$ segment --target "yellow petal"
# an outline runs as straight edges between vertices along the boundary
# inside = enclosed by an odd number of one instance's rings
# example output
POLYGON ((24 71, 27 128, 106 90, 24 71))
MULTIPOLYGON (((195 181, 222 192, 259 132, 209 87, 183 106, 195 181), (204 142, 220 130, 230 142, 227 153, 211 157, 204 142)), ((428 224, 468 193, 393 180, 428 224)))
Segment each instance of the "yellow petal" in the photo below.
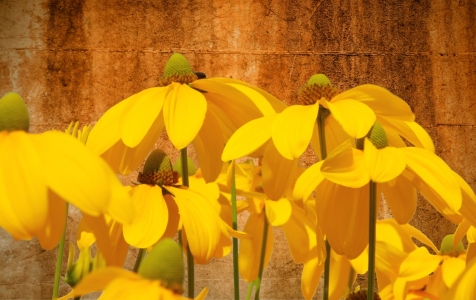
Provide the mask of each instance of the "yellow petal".
MULTIPOLYGON (((332 272, 329 272, 329 299, 337 300, 343 298, 350 292, 352 292, 348 290, 348 284, 350 273, 351 268, 352 268, 348 258, 344 256, 340 256, 333 251, 331 251, 331 265, 330 265, 332 272)), ((356 274, 353 275, 353 280, 355 280, 356 274)))
POLYGON ((466 264, 465 260, 461 258, 453 257, 449 257, 443 261, 442 268, 442 272, 444 283, 445 283, 447 287, 451 287, 455 282, 461 273, 465 270, 466 264))
MULTIPOLYGON (((256 279, 258 275, 258 271, 260 263, 261 250, 262 246, 264 224, 265 220, 264 214, 257 214, 251 213, 244 228, 244 232, 248 233, 253 239, 244 239, 240 241, 239 258, 239 269, 241 277, 246 281, 250 282, 256 279)), ((274 236, 272 228, 268 225, 265 256, 263 267, 263 271, 268 264, 270 259, 273 247, 274 236)))
POLYGON ((377 185, 380 192, 384 194, 385 199, 392 210, 392 214, 396 221, 400 224, 405 224, 409 222, 413 216, 416 210, 417 202, 417 191, 409 181, 402 176, 400 176, 388 182, 377 185))
MULTIPOLYGON (((452 210, 456 211, 461 207, 462 199, 460 188, 456 179, 452 176, 453 172, 443 160, 434 154, 421 148, 412 147, 410 148, 401 148, 400 150, 407 158, 407 167, 413 174, 421 179, 425 185, 435 191, 446 203, 452 210)), ((418 184, 417 188, 423 192, 422 187, 418 184)), ((427 198, 430 202, 432 200, 427 198)))
POLYGON ((317 103, 311 106, 294 105, 287 108, 277 116, 272 129, 272 138, 275 145, 281 155, 288 159, 299 158, 309 145, 318 113, 319 104, 317 103))
POLYGON ((443 257, 436 255, 431 255, 425 247, 420 247, 409 254, 407 258, 401 263, 399 270, 400 278, 404 279, 407 281, 412 281, 420 279, 430 274, 437 268, 441 261, 443 257))
POLYGON ((466 268, 455 283, 442 298, 443 300, 466 299, 476 299, 476 286, 474 283, 474 279, 476 276, 476 260, 473 260, 466 268))
POLYGON ((348 140, 334 150, 329 155, 321 166, 321 173, 329 180, 335 183, 349 187, 358 188, 368 183, 370 179, 365 163, 363 152, 352 148, 350 141, 348 140))
POLYGON ((314 164, 306 169, 301 175, 298 179, 294 188, 293 198, 300 199, 307 200, 316 188, 325 178, 321 173, 321 168, 323 161, 314 164))
POLYGON ((376 115, 386 118, 391 118, 406 121, 414 121, 415 116, 413 114, 408 104, 403 100, 382 87, 370 84, 364 84, 356 87, 339 94, 332 99, 332 103, 346 99, 353 99, 363 103, 368 106, 374 111, 376 115))
POLYGON ((106 161, 101 160, 105 170, 106 175, 109 179, 110 193, 110 200, 108 206, 106 210, 109 215, 115 220, 121 223, 128 223, 132 222, 135 217, 135 213, 134 206, 129 195, 130 187, 124 187, 113 172, 105 162, 106 161))
POLYGON ((179 210, 182 224, 187 236, 190 249, 197 263, 202 264, 207 263, 213 257, 220 238, 221 230, 219 222, 222 222, 215 209, 204 196, 197 192, 190 189, 180 189, 172 187, 166 187, 173 194, 179 210))
POLYGON ((277 115, 271 115, 248 122, 237 130, 228 141, 224 149, 222 156, 222 161, 228 161, 243 157, 251 153, 263 145, 267 141, 270 139, 272 126, 277 115))
POLYGON ((264 116, 272 114, 276 113, 273 107, 265 96, 257 90, 254 89, 246 85, 235 83, 226 83, 229 85, 238 90, 244 94, 250 99, 251 99, 264 116))
POLYGON ((397 148, 389 147, 382 149, 377 149, 369 139, 365 137, 364 150, 365 163, 371 180, 378 183, 388 182, 394 179, 402 173, 406 166, 406 158, 397 148))
POLYGON ((136 216, 133 222, 129 224, 124 224, 124 236, 126 241, 131 245, 138 248, 148 248, 157 242, 162 236, 166 229, 168 221, 168 212, 166 203, 162 195, 162 189, 157 186, 151 186, 142 184, 133 188, 131 192, 132 196, 132 201, 134 205, 136 213, 136 216))
POLYGON ((201 128, 197 135, 193 141, 193 144, 198 157, 199 164, 202 172, 203 178, 208 182, 214 181, 217 178, 221 171, 223 164, 221 157, 226 141, 224 137, 219 123, 211 111, 207 111, 205 119, 201 128))
POLYGON ((282 157, 272 143, 268 143, 264 157, 262 161, 262 172, 263 188, 267 197, 272 200, 276 200, 284 197, 289 190, 292 186, 295 175, 298 169, 299 159, 289 160, 282 157))
MULTIPOLYGON (((166 87, 157 87, 144 90, 128 98, 130 99, 124 109, 120 119, 120 133, 122 140, 126 146, 133 148, 137 146, 143 139, 157 118, 158 118, 165 100, 166 87)), ((164 125, 162 121, 160 125, 163 129, 164 125)))
MULTIPOLYGON (((430 239, 420 231, 416 228, 408 224, 398 226, 403 229, 408 235, 417 239, 421 242, 428 246, 436 253, 440 252, 439 251, 438 249, 430 239)), ((412 242, 411 248, 415 247, 413 243, 412 242)))
POLYGON ((122 299, 126 300, 145 299, 180 299, 178 295, 174 295, 172 291, 166 289, 160 286, 158 281, 150 280, 141 280, 125 278, 118 278, 111 282, 101 296, 101 300, 109 300, 122 299))
POLYGON ((325 125, 326 147, 328 153, 332 152, 336 148, 341 145, 344 141, 350 140, 353 147, 355 148, 355 139, 345 132, 342 126, 335 118, 332 114, 326 118, 325 125))
POLYGON ((332 115, 342 127, 346 133, 350 135, 353 138, 361 138, 367 135, 376 120, 375 113, 366 105, 354 100, 343 100, 335 102, 326 102, 327 105, 332 115))
POLYGON ((292 209, 291 204, 289 200, 285 198, 282 198, 276 201, 272 200, 266 200, 265 205, 266 209, 265 210, 267 219, 269 223, 273 226, 281 226, 285 224, 289 219, 292 213, 292 209))
POLYGON ((168 86, 166 94, 166 99, 163 108, 164 119, 167 132, 171 142, 178 149, 182 149, 188 146, 198 133, 204 121, 207 109, 207 102, 203 94, 191 88, 187 85, 177 83, 173 83, 168 86))
POLYGON ((317 257, 304 263, 304 266, 301 279, 301 287, 304 298, 308 300, 312 299, 317 289, 322 274, 324 270, 324 263, 319 264, 317 257))
MULTIPOLYGON (((465 219, 458 225, 458 226, 456 230, 455 231, 453 239, 453 247, 455 250, 457 246, 462 239, 467 233, 471 226, 471 223, 465 219)), ((470 241, 468 240, 468 242, 472 242, 470 241)))
POLYGON ((38 239, 42 247, 47 250, 50 250, 57 246, 63 234, 65 227, 66 222, 67 214, 66 202, 53 192, 50 189, 48 192, 48 213, 47 220, 43 228, 40 229, 37 234, 38 239))
POLYGON ((411 143, 415 146, 422 148, 434 153, 435 151, 434 144, 431 138, 424 128, 415 122, 408 122, 391 119, 378 118, 378 120, 385 129, 387 131, 392 131, 402 136, 411 143))
POLYGON ((468 184, 460 175, 453 171, 453 174, 460 187, 462 195, 462 203, 461 207, 459 211, 464 218, 474 226, 476 227, 476 196, 473 190, 468 184))

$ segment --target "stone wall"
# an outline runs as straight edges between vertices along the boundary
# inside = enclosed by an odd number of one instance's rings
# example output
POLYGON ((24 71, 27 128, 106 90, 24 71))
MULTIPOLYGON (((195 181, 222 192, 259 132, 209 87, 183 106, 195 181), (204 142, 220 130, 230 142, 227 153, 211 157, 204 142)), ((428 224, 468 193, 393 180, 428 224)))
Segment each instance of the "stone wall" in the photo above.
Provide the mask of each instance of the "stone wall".
MULTIPOLYGON (((476 132, 476 3, 472 0, 448 1, 334 0, 256 1, 204 0, 200 1, 114 0, 0 0, 0 96, 12 90, 22 95, 30 111, 32 132, 66 128, 70 121, 80 120, 81 124, 94 123, 110 106, 135 93, 157 84, 167 58, 174 52, 180 52, 188 58, 194 69, 205 72, 208 77, 225 76, 240 79, 263 88, 287 103, 296 97, 298 89, 314 73, 325 73, 338 88, 344 90, 366 82, 381 85, 407 101, 416 115, 417 121, 432 135, 437 153, 476 190, 476 132)), ((51 297, 56 251, 43 251, 36 241, 16 242, 5 232, 0 231, 0 299, 47 299, 51 297)), ((301 267, 293 263, 282 231, 278 229, 276 245, 271 264, 264 274, 262 299, 301 299, 300 282, 301 267)), ((231 257, 197 268, 197 290, 204 286, 210 287, 209 299, 231 299, 232 283, 231 257)), ((455 226, 441 218, 425 200, 420 200, 418 212, 412 222, 438 244, 443 236, 454 231, 455 226)), ((157 145, 163 147, 174 157, 178 156, 164 135, 157 145)), ((79 216, 77 212, 70 216, 69 239, 74 239, 74 227, 79 216)), ((135 252, 131 251, 128 265, 135 259, 135 252)), ((312 155, 307 155, 307 163, 313 161, 312 155)), ((241 293, 245 295, 246 287, 243 283, 241 293)), ((69 289, 62 286, 63 293, 69 289)))

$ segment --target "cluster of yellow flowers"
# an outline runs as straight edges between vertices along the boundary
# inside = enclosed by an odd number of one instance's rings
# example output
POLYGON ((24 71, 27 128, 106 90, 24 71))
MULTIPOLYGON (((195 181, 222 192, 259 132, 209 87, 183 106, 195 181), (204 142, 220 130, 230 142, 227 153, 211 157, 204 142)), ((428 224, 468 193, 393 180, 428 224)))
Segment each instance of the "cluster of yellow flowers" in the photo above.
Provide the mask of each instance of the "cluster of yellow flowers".
MULTIPOLYGON (((313 299, 321 276, 325 272, 325 299, 358 299, 364 293, 368 299, 476 299, 476 245, 476 196, 468 184, 434 153, 434 145, 428 133, 415 122, 415 116, 406 102, 382 87, 366 84, 340 93, 323 74, 314 75, 301 87, 297 101, 288 106, 266 91, 238 80, 226 78, 206 78, 203 73, 194 72, 185 57, 175 52, 168 61, 158 87, 149 88, 122 101, 108 110, 92 128, 69 127, 65 133, 50 131, 39 134, 28 134, 28 112, 21 97, 14 93, 7 94, 0 101, 0 225, 16 239, 29 240, 36 237, 47 251, 64 242, 68 202, 83 212, 77 235, 80 258, 73 263, 74 246, 70 246, 70 258, 64 280, 74 288, 63 300, 96 291, 104 291, 100 299, 184 299, 182 250, 188 255, 189 298, 193 298, 193 263, 206 264, 213 258, 219 259, 231 253, 232 239, 240 239, 236 262, 241 278, 255 286, 257 300, 263 270, 270 261, 275 236, 269 226, 283 227, 294 262, 304 265, 301 284, 304 299, 313 299), (409 225, 417 207, 417 190, 443 215, 458 226, 455 234, 447 237, 439 250, 423 233, 409 225), (182 158, 173 164, 164 152, 153 148, 165 128, 173 147, 182 151, 182 158), (369 275, 369 290, 374 290, 374 273, 378 281, 378 293, 353 290, 356 274, 369 275), (130 245, 142 249, 133 272, 122 269, 130 245), (300 167, 300 158, 310 144, 320 160, 308 168, 300 167), (377 221, 376 212, 382 195, 391 208, 394 218, 377 221), (115 174, 130 174, 146 161, 136 181, 124 187, 115 174), (250 215, 242 232, 236 229, 236 214, 246 210, 250 215), (193 144, 200 167, 197 171, 186 151, 188 144, 193 144), (93 260, 89 249, 95 242, 98 250, 93 260), (466 234, 468 244, 465 249, 461 241, 466 234), (416 246, 413 237, 427 246, 416 246), (171 241, 178 236, 180 246, 171 241)), ((195 299, 204 299, 207 293, 205 288, 195 299)))

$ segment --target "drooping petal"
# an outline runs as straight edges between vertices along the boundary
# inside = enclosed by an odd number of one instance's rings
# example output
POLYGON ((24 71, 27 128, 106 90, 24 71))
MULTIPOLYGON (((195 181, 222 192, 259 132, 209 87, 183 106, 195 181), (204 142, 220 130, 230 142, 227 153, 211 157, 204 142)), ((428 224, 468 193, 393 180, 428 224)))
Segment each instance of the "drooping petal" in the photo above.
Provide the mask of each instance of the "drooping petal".
MULTIPOLYGON (((244 232, 248 233, 253 238, 249 239, 244 239, 240 241, 239 258, 239 269, 241 277, 248 282, 255 280, 258 276, 263 236, 264 222, 268 220, 265 219, 265 214, 259 214, 251 213, 244 228, 244 232)), ((269 262, 272 253, 274 238, 273 230, 269 225, 267 233, 265 257, 263 265, 263 270, 265 269, 269 262)))
POLYGON ((353 147, 355 147, 355 139, 345 132, 342 126, 335 118, 332 114, 326 118, 325 125, 326 145, 327 153, 330 153, 344 142, 350 140, 353 147))
MULTIPOLYGON (((367 135, 376 120, 375 113, 366 105, 354 100, 342 100, 335 102, 325 102, 332 115, 342 127, 346 133, 350 135, 353 138, 361 138, 367 135)), ((323 104, 324 99, 319 102, 323 104)))
MULTIPOLYGON (((412 147, 410 148, 401 148, 400 150, 407 158, 407 169, 422 180, 425 184, 439 195, 453 211, 457 211, 460 209, 462 202, 462 198, 460 188, 456 179, 452 176, 453 172, 443 160, 434 154, 421 148, 412 147)), ((417 188, 421 189, 418 185, 417 188)))
POLYGON ((378 118, 378 120, 383 127, 388 131, 392 131, 402 136, 411 143, 415 146, 425 149, 433 153, 435 152, 434 144, 431 138, 425 129, 415 122, 408 122, 397 120, 392 119, 378 118))
MULTIPOLYGON (((130 97, 128 103, 124 108, 119 121, 121 139, 127 147, 133 148, 137 146, 143 139, 160 114, 165 100, 165 93, 167 89, 164 87, 157 87, 144 90, 130 97)), ((163 127, 164 125, 162 121, 159 126, 163 127)))
POLYGON ((457 280, 456 282, 448 291, 442 298, 443 300, 466 299, 476 299, 476 286, 474 283, 474 279, 476 276, 476 261, 474 258, 457 280))
POLYGON ((308 300, 312 299, 317 289, 322 274, 324 270, 324 263, 319 263, 317 258, 314 258, 304 263, 304 266, 301 279, 301 287, 304 298, 308 300))
POLYGON ((399 270, 399 277, 407 281, 412 281, 420 279, 432 273, 437 267, 440 263, 443 257, 436 255, 431 255, 425 247, 420 247, 409 254, 407 258, 401 263, 399 270))
POLYGON ((319 107, 319 102, 311 106, 294 105, 287 108, 277 116, 272 128, 272 139, 276 147, 282 156, 289 159, 299 158, 309 145, 318 113, 319 107))
POLYGON ((106 172, 106 176, 109 177, 110 195, 110 200, 108 206, 106 210, 109 215, 114 219, 121 223, 128 223, 132 222, 135 216, 134 206, 129 195, 130 187, 126 187, 122 185, 118 179, 116 174, 114 174, 105 161, 101 160, 102 163, 106 172))
POLYGON ((204 264, 211 260, 214 254, 220 238, 221 230, 219 222, 222 222, 215 208, 199 193, 190 189, 166 187, 173 195, 178 207, 183 227, 186 233, 190 249, 197 263, 204 264))
POLYGON ((371 141, 367 138, 365 138, 364 145, 364 153, 365 163, 371 180, 377 183, 382 183, 390 181, 394 179, 402 173, 406 166, 406 158, 397 148, 389 147, 382 149, 377 149, 371 141))
POLYGON ((243 157, 251 153, 263 145, 267 141, 271 138, 272 126, 277 115, 270 115, 248 122, 237 130, 228 141, 224 149, 222 156, 222 161, 228 161, 243 157))
POLYGON ((351 146, 351 142, 347 140, 331 152, 324 162, 321 167, 321 172, 328 180, 341 185, 349 187, 358 188, 368 183, 370 179, 365 163, 363 152, 355 149, 351 146))
POLYGON ((319 161, 306 169, 301 175, 298 179, 294 188, 293 198, 307 200, 312 193, 316 188, 325 178, 322 174, 320 169, 324 161, 319 161))
POLYGON ((299 159, 289 160, 282 157, 275 147, 273 143, 268 143, 262 162, 262 172, 263 188, 267 197, 272 200, 276 200, 285 196, 287 192, 292 193, 291 189, 293 181, 298 168, 299 159))
MULTIPOLYGON (((331 251, 331 268, 332 272, 329 272, 329 299, 341 299, 347 295, 350 291, 348 289, 348 285, 351 268, 352 268, 348 258, 337 254, 333 251, 331 251)), ((356 274, 353 274, 353 280, 355 280, 356 274)))
POLYGON ((171 142, 178 149, 182 149, 188 146, 195 137, 201 128, 205 118, 207 107, 207 102, 203 94, 191 88, 187 85, 180 84, 174 82, 168 86, 163 111, 165 126, 171 142))
POLYGON ((473 190, 468 184, 460 175, 453 171, 453 174, 460 187, 462 195, 462 203, 461 207, 459 211, 464 218, 469 222, 470 222, 472 226, 476 227, 476 196, 473 190))
POLYGON ((54 191, 48 190, 48 214, 44 228, 39 229, 37 232, 38 239, 42 247, 47 250, 50 250, 57 246, 63 234, 65 227, 67 215, 66 202, 53 192, 54 191))
POLYGON ((375 114, 385 118, 391 118, 406 121, 414 121, 415 117, 411 110, 410 106, 402 99, 384 88, 377 85, 365 84, 356 87, 339 94, 332 99, 332 102, 337 102, 346 99, 352 99, 363 103, 371 108, 375 113, 375 114))
POLYGON ((417 202, 417 191, 409 181, 402 176, 400 176, 388 182, 379 184, 377 186, 379 191, 384 194, 385 199, 392 210, 392 214, 396 221, 400 224, 405 224, 409 222, 413 216, 416 210, 417 202))
MULTIPOLYGON (((229 85, 238 90, 244 94, 250 99, 251 99, 264 116, 276 113, 276 112, 273 107, 263 94, 256 90, 251 88, 251 87, 241 84, 235 83, 226 83, 229 85)), ((285 104, 281 102, 283 105, 285 104)))
POLYGON ((451 287, 455 282, 461 273, 465 270, 466 264, 465 260, 461 258, 455 257, 449 257, 443 261, 442 268, 442 272, 444 283, 445 283, 447 287, 451 287))
POLYGON ((265 205, 266 209, 265 210, 267 219, 269 223, 273 226, 281 226, 285 224, 290 218, 292 213, 292 209, 291 204, 289 200, 285 198, 282 198, 276 201, 272 200, 265 200, 265 205))
POLYGON ((42 173, 45 169, 41 162, 40 157, 35 148, 35 144, 30 140, 30 136, 22 131, 7 132, 3 130, 0 134, 0 171, 0 226, 6 230, 16 239, 30 240, 39 231, 44 229, 48 214, 48 193, 46 184, 42 173))
POLYGON ((168 213, 167 206, 163 197, 161 188, 157 186, 151 186, 142 184, 135 187, 131 190, 132 201, 135 207, 136 215, 132 223, 128 224, 124 224, 124 236, 126 241, 131 245, 138 248, 147 248, 153 245, 161 238, 165 231, 168 223, 168 213))
POLYGON ((221 158, 222 153, 225 146, 226 140, 223 134, 219 123, 211 111, 207 110, 205 119, 200 130, 193 141, 193 144, 198 157, 199 164, 202 172, 203 178, 208 182, 214 181, 220 173, 223 165, 221 158))

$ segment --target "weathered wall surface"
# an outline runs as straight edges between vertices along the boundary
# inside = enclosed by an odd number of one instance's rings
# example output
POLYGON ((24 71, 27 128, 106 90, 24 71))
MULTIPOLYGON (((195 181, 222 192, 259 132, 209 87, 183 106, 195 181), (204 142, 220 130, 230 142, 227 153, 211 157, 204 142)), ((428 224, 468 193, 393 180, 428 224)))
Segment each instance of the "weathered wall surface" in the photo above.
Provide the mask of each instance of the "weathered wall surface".
MULTIPOLYGON (((167 58, 175 51, 185 54, 194 68, 211 76, 229 76, 260 86, 285 101, 296 98, 299 87, 314 73, 324 73, 342 90, 366 83, 380 84, 407 101, 415 113, 418 122, 426 128, 434 140, 438 154, 476 190, 476 132, 476 4, 475 0, 445 1, 339 0, 317 1, 306 0, 288 1, 226 1, 222 0, 178 1, 132 0, 128 1, 60 0, 0 0, 0 95, 14 90, 24 97, 31 114, 31 128, 33 132, 65 128, 72 120, 78 120, 83 124, 95 122, 105 110, 130 95, 157 84, 167 58)), ((15 242, 2 230, 0 236, 0 299, 50 299, 56 253, 43 251, 36 242, 15 242)), ((262 299, 302 299, 299 286, 301 268, 292 263, 283 234, 279 230, 272 264, 265 272, 262 299)), ((210 286, 209 299, 231 299, 231 257, 197 268, 197 288, 210 286)), ((453 231, 454 227, 436 214, 431 206, 421 199, 420 209, 412 222, 438 243, 443 236, 453 231)), ((176 156, 165 137, 160 143, 176 156)), ((77 218, 73 215, 70 219, 72 226, 77 218)), ((73 239, 75 233, 71 230, 68 238, 73 239)))

